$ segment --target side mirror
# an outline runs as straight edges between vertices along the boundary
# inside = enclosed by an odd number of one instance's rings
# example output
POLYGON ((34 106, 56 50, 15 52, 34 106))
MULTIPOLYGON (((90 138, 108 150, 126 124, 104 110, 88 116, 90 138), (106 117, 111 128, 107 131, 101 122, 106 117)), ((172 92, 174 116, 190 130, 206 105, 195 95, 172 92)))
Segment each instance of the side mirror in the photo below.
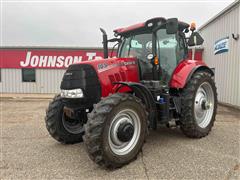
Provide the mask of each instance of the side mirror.
POLYGON ((189 38, 188 42, 188 46, 192 46, 201 45, 203 44, 204 40, 198 32, 193 32, 189 38))
POLYGON ((178 19, 176 18, 169 18, 171 19, 167 19, 166 26, 166 30, 167 34, 173 34, 177 33, 178 29, 178 19))

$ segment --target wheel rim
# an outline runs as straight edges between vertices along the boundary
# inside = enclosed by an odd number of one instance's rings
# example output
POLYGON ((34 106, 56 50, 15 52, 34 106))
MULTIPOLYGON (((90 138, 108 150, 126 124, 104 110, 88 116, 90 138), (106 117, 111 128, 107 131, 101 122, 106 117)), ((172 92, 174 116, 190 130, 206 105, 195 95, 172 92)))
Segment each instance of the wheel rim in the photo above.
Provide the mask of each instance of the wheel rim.
POLYGON ((68 117, 63 113, 62 118, 62 123, 65 129, 70 133, 75 134, 79 134, 83 132, 83 125, 81 121, 80 120, 72 119, 68 117))
POLYGON ((115 154, 120 155, 125 155, 129 153, 136 145, 139 139, 141 128, 141 124, 140 119, 136 112, 130 109, 127 109, 120 111, 114 118, 109 128, 108 139, 109 145, 111 149, 115 154), (130 140, 126 142, 121 141, 118 136, 118 132, 119 128, 123 123, 126 123, 131 124, 134 130, 132 136, 130 140))
POLYGON ((195 119, 199 127, 204 128, 206 128, 209 124, 211 121, 213 115, 214 105, 215 107, 214 100, 214 95, 212 87, 208 82, 203 82, 199 87, 196 93, 195 99, 194 108, 195 119))

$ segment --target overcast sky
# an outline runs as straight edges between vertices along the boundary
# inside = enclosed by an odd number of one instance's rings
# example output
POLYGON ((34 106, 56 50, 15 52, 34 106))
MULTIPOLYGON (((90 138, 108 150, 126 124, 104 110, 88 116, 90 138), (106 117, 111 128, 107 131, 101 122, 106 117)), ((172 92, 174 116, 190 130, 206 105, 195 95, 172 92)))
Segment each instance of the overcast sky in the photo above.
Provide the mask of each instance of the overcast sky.
POLYGON ((38 1, 21 1, 1 0, 1 20, 2 46, 65 46, 100 47, 102 39, 99 27, 103 27, 107 32, 110 38, 113 35, 112 30, 118 28, 145 21, 150 18, 162 16, 167 18, 176 17, 180 20, 185 21, 189 23, 195 21, 198 27, 215 15, 231 3, 233 2, 232 0, 224 1, 188 1, 176 1, 172 2, 168 1, 163 2, 163 1, 133 1, 129 2, 125 1, 106 1, 98 2, 56 1, 46 2, 46 0, 38 1))

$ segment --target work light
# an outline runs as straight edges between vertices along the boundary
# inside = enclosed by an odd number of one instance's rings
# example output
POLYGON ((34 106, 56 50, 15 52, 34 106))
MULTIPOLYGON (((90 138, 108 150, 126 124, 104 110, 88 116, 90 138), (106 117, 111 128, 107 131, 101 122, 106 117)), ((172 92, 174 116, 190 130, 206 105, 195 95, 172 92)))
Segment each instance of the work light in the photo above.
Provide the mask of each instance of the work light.
POLYGON ((80 89, 63 90, 65 89, 62 89, 61 92, 61 97, 66 98, 82 98, 84 96, 83 93, 82 89, 78 88, 80 89))

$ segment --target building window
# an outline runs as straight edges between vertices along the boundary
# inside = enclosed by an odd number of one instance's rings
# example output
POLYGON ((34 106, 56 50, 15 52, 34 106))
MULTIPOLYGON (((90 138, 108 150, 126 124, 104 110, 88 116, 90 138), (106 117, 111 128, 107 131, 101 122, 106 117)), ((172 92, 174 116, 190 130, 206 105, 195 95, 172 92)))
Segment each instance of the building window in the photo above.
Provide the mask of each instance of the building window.
POLYGON ((35 69, 22 69, 22 81, 25 82, 36 82, 36 78, 35 69))

